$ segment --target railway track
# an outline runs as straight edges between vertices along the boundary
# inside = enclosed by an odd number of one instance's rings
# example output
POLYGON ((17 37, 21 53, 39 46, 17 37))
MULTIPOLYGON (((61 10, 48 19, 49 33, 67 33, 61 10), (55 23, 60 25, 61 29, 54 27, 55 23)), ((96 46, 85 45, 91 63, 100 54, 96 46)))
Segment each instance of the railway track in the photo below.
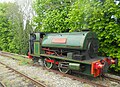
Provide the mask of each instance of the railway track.
POLYGON ((15 60, 19 60, 11 56, 19 56, 25 58, 29 58, 26 56, 13 53, 6 52, 0 51, 0 55, 2 56, 9 57, 15 60))
POLYGON ((120 77, 117 77, 113 75, 108 74, 104 74, 103 77, 106 78, 111 79, 109 80, 114 81, 120 83, 120 77))
MULTIPOLYGON (((47 69, 49 72, 54 72, 54 73, 62 75, 62 76, 71 78, 72 80, 76 80, 82 82, 82 83, 86 83, 92 85, 96 87, 106 87, 108 86, 104 86, 104 85, 93 82, 87 79, 80 78, 72 75, 66 74, 64 74, 56 70, 51 69, 47 69)), ((43 69, 47 70, 46 69, 46 68, 43 67, 43 69)))
MULTIPOLYGON (((31 87, 47 87, 48 86, 42 83, 42 82, 40 82, 31 78, 26 75, 12 68, 9 66, 1 62, 0 62, 0 66, 6 70, 2 72, 0 72, 0 75, 2 73, 2 76, 3 74, 7 74, 7 76, 5 78, 7 79, 8 77, 11 82, 13 80, 13 76, 15 79, 14 79, 14 83, 11 84, 12 85, 15 83, 19 84, 19 86, 17 85, 19 87, 20 86, 21 87, 21 86, 24 87, 25 86, 26 87, 26 86, 31 86, 31 87), (19 79, 19 81, 17 79, 19 79), (19 83, 21 83, 20 85, 19 83), (12 78, 10 79, 10 78, 12 78), (18 82, 20 82, 18 83, 18 82), (22 84, 23 83, 23 84, 22 84)), ((2 87, 7 87, 5 85, 2 85, 2 83, 1 83, 2 87)))
POLYGON ((11 58, 15 60, 19 60, 17 59, 16 59, 10 56, 10 55, 14 55, 7 52, 1 52, 0 50, 0 55, 2 56, 11 58))
POLYGON ((6 87, 1 81, 0 83, 0 87, 6 87))
MULTIPOLYGON (((44 70, 48 70, 49 72, 53 72, 57 74, 59 74, 65 77, 68 77, 74 80, 81 81, 79 82, 85 83, 98 87, 109 87, 104 85, 88 80, 90 79, 85 79, 77 77, 72 75, 66 74, 64 74, 56 70, 51 69, 47 69, 44 67, 42 67, 44 70)), ((104 78, 107 78, 111 80, 111 81, 115 81, 119 83, 120 81, 120 79, 114 78, 107 75, 104 75, 104 78)), ((9 55, 13 55, 15 54, 11 54, 2 52, 3 54, 2 55, 0 54, 2 56, 11 57, 9 58, 15 59, 13 58, 9 55)), ((41 67, 39 65, 34 64, 34 66, 39 67, 37 66, 41 67)))

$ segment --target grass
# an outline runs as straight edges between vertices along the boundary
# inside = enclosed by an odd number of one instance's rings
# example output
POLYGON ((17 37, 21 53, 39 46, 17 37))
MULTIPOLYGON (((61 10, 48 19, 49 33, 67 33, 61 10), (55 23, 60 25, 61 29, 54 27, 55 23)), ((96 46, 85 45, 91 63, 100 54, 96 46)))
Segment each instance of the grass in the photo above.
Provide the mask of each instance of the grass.
POLYGON ((32 59, 25 58, 19 55, 13 55, 9 56, 11 57, 19 61, 19 63, 18 61, 19 65, 20 65, 33 64, 33 63, 32 59))

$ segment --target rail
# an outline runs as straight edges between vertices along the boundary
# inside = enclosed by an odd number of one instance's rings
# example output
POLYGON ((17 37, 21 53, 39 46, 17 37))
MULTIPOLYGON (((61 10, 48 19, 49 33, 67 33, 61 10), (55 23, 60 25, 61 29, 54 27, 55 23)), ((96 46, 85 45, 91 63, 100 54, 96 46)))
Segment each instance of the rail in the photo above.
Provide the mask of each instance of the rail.
POLYGON ((6 87, 1 81, 0 83, 0 87, 6 87))
POLYGON ((103 77, 110 79, 112 81, 114 81, 120 83, 120 77, 116 77, 115 75, 108 74, 104 74, 103 77))
MULTIPOLYGON (((26 75, 16 70, 5 64, 1 62, 0 63, 1 64, 5 66, 5 67, 10 69, 11 70, 15 72, 23 77, 27 78, 28 79, 38 86, 39 87, 47 87, 47 85, 43 84, 43 83, 36 80, 30 77, 29 77, 26 75)), ((3 85, 3 87, 4 87, 4 86, 3 85)))

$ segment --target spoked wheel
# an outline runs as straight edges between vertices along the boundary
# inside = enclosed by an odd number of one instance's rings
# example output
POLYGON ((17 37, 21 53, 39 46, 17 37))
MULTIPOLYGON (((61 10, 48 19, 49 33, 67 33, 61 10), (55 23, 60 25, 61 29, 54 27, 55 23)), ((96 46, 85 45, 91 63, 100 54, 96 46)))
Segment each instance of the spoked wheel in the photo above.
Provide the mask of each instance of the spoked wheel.
POLYGON ((62 62, 58 64, 58 68, 60 72, 64 73, 68 73, 69 70, 68 65, 69 67, 69 63, 65 62, 62 62))
POLYGON ((51 69, 53 67, 53 63, 49 61, 51 61, 51 59, 49 58, 45 58, 44 61, 44 65, 47 69, 51 69))

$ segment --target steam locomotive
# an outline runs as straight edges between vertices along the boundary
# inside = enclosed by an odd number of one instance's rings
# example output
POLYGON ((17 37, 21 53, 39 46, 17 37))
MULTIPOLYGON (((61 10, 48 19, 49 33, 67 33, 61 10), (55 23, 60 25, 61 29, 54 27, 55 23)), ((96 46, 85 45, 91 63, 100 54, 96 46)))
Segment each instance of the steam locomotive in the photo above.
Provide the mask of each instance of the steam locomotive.
POLYGON ((68 73, 70 70, 77 71, 83 74, 95 77, 99 76, 105 73, 106 73, 110 66, 114 64, 116 65, 118 64, 118 60, 117 58, 103 57, 99 57, 98 54, 99 42, 96 33, 89 31, 83 31, 81 32, 63 33, 45 33, 41 32, 37 33, 31 33, 29 36, 29 58, 33 58, 31 59, 35 62, 38 62, 40 65, 45 67, 49 69, 56 67, 58 68, 60 72, 64 73, 68 73))

